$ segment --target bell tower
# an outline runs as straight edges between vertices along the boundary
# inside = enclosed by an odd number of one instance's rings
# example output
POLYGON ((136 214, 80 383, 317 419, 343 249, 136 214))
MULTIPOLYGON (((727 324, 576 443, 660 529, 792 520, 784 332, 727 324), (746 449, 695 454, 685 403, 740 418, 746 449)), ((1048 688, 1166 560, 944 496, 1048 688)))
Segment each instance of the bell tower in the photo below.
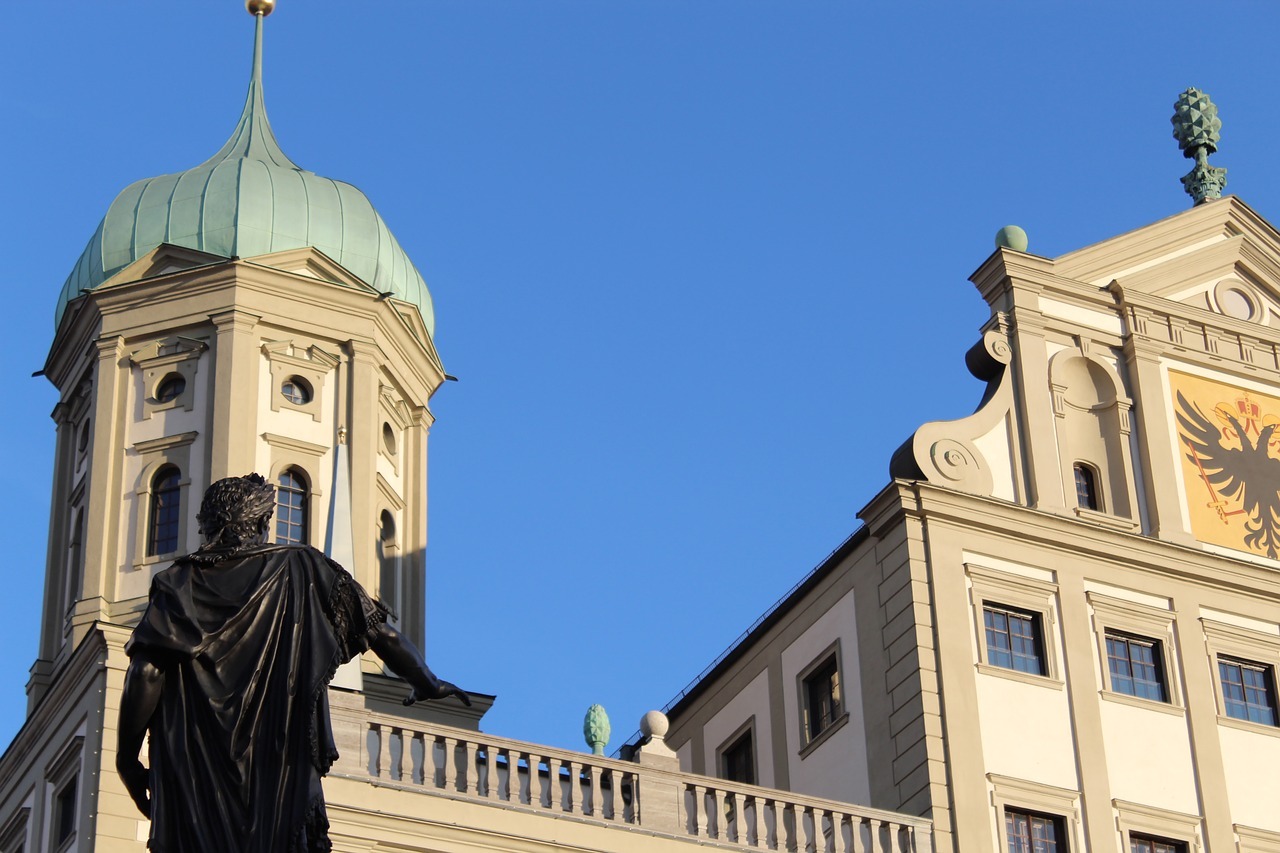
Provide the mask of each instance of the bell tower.
POLYGON ((193 519, 202 492, 212 480, 257 470, 277 486, 279 496, 272 540, 335 548, 356 579, 394 610, 399 628, 421 646, 424 638, 428 400, 446 377, 432 341, 434 322, 431 298, 422 277, 364 194, 351 185, 301 168, 284 153, 270 128, 263 98, 263 24, 274 3, 252 0, 256 36, 245 106, 230 138, 212 158, 187 171, 137 181, 117 195, 64 286, 55 312, 56 334, 43 371, 60 392, 46 578, 40 646, 27 691, 31 709, 41 701, 77 646, 100 624, 131 628, 145 604, 153 573, 200 544, 193 519))

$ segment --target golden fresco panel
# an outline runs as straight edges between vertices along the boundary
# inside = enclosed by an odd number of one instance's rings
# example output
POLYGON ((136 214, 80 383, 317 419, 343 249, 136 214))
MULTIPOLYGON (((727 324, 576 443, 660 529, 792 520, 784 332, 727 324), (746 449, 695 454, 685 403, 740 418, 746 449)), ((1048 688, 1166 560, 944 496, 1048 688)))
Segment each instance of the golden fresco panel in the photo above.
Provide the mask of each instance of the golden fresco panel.
POLYGON ((1201 541, 1277 559, 1280 547, 1280 397, 1245 390, 1220 382, 1171 371, 1169 375, 1176 423, 1177 445, 1193 535, 1201 541))

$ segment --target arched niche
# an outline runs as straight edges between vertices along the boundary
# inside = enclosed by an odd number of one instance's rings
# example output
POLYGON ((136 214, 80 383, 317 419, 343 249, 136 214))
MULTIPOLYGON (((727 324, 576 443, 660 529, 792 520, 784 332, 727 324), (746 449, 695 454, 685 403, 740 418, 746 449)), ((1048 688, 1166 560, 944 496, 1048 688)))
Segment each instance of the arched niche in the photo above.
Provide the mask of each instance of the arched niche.
POLYGON ((1134 522, 1138 516, 1130 438, 1132 402, 1124 393, 1122 380, 1112 365, 1097 357, 1077 350, 1064 350, 1050 360, 1050 379, 1053 395, 1056 437, 1065 505, 1082 515, 1098 513, 1134 522), (1088 472, 1093 480, 1095 510, 1077 495, 1081 469, 1088 472))

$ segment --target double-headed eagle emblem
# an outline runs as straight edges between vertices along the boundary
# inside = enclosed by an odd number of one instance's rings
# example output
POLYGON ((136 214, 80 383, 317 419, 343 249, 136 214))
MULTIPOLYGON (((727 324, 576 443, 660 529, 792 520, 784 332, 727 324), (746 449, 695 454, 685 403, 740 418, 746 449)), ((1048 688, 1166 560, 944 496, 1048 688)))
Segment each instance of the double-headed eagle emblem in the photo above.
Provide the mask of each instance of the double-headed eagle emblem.
POLYGON ((1179 434, 1188 461, 1195 465, 1211 497, 1210 506, 1226 525, 1234 515, 1246 515, 1244 545, 1277 559, 1280 543, 1280 459, 1272 455, 1273 450, 1280 453, 1280 419, 1273 415, 1262 415, 1260 407, 1246 393, 1233 404, 1219 403, 1212 412, 1218 426, 1196 405, 1177 392, 1179 434))

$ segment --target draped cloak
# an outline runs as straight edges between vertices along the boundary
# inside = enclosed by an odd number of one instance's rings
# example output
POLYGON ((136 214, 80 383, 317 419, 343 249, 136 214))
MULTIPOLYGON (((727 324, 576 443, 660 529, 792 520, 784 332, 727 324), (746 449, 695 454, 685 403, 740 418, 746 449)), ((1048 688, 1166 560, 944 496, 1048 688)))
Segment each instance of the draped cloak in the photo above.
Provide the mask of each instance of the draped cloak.
POLYGON ((165 673, 163 693, 149 726, 152 832, 149 846, 153 853, 308 853, 331 850, 320 780, 338 756, 332 735, 326 686, 339 665, 365 650, 388 613, 340 566, 309 546, 263 546, 229 552, 205 551, 182 558, 153 578, 149 606, 125 649, 130 656, 144 656, 165 673))

